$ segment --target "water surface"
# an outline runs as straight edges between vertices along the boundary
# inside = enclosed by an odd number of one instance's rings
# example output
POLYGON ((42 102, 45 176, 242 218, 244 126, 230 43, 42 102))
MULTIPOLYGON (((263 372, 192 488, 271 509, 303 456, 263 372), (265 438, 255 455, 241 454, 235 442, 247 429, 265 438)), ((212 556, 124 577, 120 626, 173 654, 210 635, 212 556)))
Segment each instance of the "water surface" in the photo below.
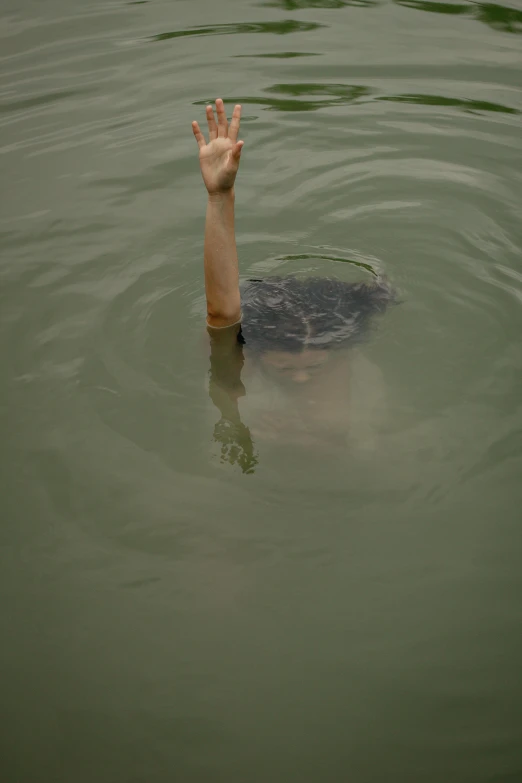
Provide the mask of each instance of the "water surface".
MULTIPOLYGON (((0 237, 0 322, 2 434, 2 779, 24 783, 296 782, 511 783, 522 779, 520 514, 522 465, 521 56, 522 10, 519 3, 315 0, 131 2, 4 0, 0 14, 0 163, 2 170, 0 237), (385 273, 400 293, 401 303, 376 321, 350 367, 351 433, 341 449, 255 438, 252 471, 225 457, 213 435, 219 415, 208 393, 209 354, 202 274, 204 192, 189 122, 202 118, 204 103, 217 97, 243 104, 245 145, 237 187, 238 243, 242 278, 273 274, 326 275, 357 282, 385 273)), ((244 425, 256 391, 246 389, 244 425)))

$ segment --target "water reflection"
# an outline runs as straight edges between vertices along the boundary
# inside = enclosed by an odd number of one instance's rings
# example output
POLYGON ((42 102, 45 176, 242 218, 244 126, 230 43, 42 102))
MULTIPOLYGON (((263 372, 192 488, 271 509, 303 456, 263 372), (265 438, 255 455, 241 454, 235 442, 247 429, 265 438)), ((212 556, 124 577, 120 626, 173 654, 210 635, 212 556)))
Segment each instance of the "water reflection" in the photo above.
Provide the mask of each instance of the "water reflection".
POLYGON ((296 20, 281 20, 281 21, 250 23, 241 23, 221 24, 209 26, 196 26, 189 29, 164 32, 151 36, 149 40, 153 42, 158 42, 182 37, 193 36, 228 35, 233 34, 255 34, 264 33, 280 35, 290 34, 298 32, 308 32, 325 26, 324 25, 312 22, 304 22, 296 20))
POLYGON ((322 95, 329 96, 334 100, 322 101, 326 105, 331 105, 334 103, 350 103, 362 97, 369 95, 371 91, 368 87, 361 85, 354 85, 338 83, 331 83, 327 84, 317 83, 283 83, 276 84, 266 89, 266 92, 273 93, 278 93, 295 97, 311 95, 322 95))
POLYGON ((505 32, 522 34, 522 10, 515 9, 491 3, 475 3, 474 14, 475 18, 494 29, 505 32))
POLYGON ((393 0, 396 4, 411 8, 416 10, 453 15, 466 15, 471 13, 471 9, 469 5, 433 2, 432 0, 393 0))
POLYGON ((437 106, 446 106, 460 108, 466 111, 471 112, 483 111, 490 112, 496 112, 512 114, 519 114, 520 112, 516 109, 487 101, 467 99, 460 99, 434 95, 406 94, 408 95, 388 96, 380 96, 376 100, 403 103, 407 103, 428 106, 432 105, 437 106))
POLYGON ((435 13, 454 15, 465 15, 470 16, 496 30, 511 33, 522 33, 522 11, 517 9, 491 3, 456 4, 434 2, 430 0, 393 0, 396 4, 417 10, 435 13))
POLYGON ((90 93, 87 89, 82 88, 74 91, 68 90, 57 91, 41 94, 27 98, 0 103, 0 114, 15 112, 46 106, 55 102, 67 100, 80 95, 90 93))
POLYGON ((268 0, 261 4, 268 7, 277 7, 288 11, 305 9, 310 8, 337 9, 349 6, 362 7, 377 5, 377 0, 268 0))
MULTIPOLYGON (((518 109, 489 101, 457 98, 442 95, 420 94, 376 95, 375 90, 367 86, 337 83, 296 83, 277 83, 264 89, 264 93, 277 94, 284 96, 279 98, 252 96, 228 96, 224 101, 232 103, 250 104, 263 106, 268 111, 280 111, 291 112, 314 111, 327 107, 364 103, 371 101, 382 101, 429 106, 451 107, 469 112, 494 112, 510 114, 520 114, 518 109)), ((193 105, 205 105, 212 99, 195 101, 193 105)))
POLYGON ((249 58, 253 57, 258 58, 289 59, 304 57, 319 56, 323 53, 309 52, 296 52, 290 51, 288 52, 262 53, 254 54, 249 54, 233 55, 234 58, 249 58))
MULTIPOLYGON (((265 88, 264 93, 277 93, 289 97, 273 98, 254 96, 227 97, 225 102, 259 105, 264 106, 267 110, 292 112, 293 111, 315 111, 327 106, 344 105, 352 103, 370 95, 372 91, 367 87, 362 85, 310 83, 282 83, 265 88), (323 97, 306 97, 307 96, 327 96, 323 97), (304 95, 306 100, 299 99, 304 95)), ((195 105, 206 105, 207 100, 195 101, 195 105)))

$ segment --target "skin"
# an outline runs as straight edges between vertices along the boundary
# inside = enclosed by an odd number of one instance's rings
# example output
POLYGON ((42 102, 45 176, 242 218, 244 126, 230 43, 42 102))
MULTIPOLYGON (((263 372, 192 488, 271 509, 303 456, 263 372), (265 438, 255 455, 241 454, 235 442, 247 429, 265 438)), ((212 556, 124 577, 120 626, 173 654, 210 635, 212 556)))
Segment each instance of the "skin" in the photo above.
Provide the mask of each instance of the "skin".
POLYGON ((205 107, 208 127, 208 143, 196 121, 192 122, 192 128, 199 150, 199 159, 202 177, 208 193, 205 230, 204 257, 204 267, 207 308, 207 325, 218 329, 239 322, 241 312, 238 265, 234 223, 235 181, 239 166, 243 141, 238 141, 241 113, 241 105, 235 105, 230 125, 227 120, 223 100, 216 99, 217 124, 212 106, 205 107))
MULTIPOLYGON (((234 223, 235 185, 244 141, 238 141, 242 106, 235 105, 230 123, 228 122, 223 101, 218 97, 215 104, 216 116, 211 105, 206 106, 206 117, 208 128, 208 142, 196 120, 191 125, 198 146, 201 173, 208 195, 205 229, 204 261, 205 286, 207 306, 207 325, 212 328, 221 328, 235 324, 240 320, 241 314, 238 263, 234 223)), ((305 350, 298 354, 280 351, 267 352, 260 360, 268 373, 299 384, 306 383, 326 361, 328 352, 305 350)))

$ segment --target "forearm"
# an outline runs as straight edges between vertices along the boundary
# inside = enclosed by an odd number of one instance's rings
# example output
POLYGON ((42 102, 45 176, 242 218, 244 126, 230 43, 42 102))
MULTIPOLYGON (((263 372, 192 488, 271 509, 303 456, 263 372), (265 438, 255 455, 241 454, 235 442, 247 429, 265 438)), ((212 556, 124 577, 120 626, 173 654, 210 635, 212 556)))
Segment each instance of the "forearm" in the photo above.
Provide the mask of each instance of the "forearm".
POLYGON ((210 326, 223 327, 237 322, 240 317, 240 300, 238 262, 234 226, 234 189, 222 193, 209 195, 206 216, 204 252, 204 267, 207 308, 207 321, 210 326))

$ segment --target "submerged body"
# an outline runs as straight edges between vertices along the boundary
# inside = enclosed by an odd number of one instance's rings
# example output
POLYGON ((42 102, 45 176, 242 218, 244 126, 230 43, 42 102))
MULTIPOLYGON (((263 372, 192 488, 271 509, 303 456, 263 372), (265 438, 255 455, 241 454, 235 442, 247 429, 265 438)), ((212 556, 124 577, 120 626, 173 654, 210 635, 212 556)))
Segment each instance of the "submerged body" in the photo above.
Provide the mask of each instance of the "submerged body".
MULTIPOLYGON (((254 453, 252 442, 313 447, 319 451, 344 447, 348 441, 369 443, 369 412, 376 419, 378 407, 382 407, 382 383, 378 371, 365 359, 357 348, 367 332, 372 314, 383 311, 394 296, 387 282, 376 280, 373 284, 349 283, 321 278, 304 279, 273 277, 248 281, 241 290, 243 308, 241 322, 222 329, 209 328, 211 348, 210 396, 224 419, 237 427, 236 434, 243 437, 242 449, 254 453), (372 392, 360 394, 361 383, 372 392), (242 417, 249 425, 248 429, 241 426, 242 417)), ((228 429, 228 438, 234 430, 233 426, 228 429)), ((240 439, 236 437, 235 446, 239 447, 240 439)))
POLYGON ((204 262, 208 329, 211 340, 210 396, 223 417, 216 426, 214 437, 222 445, 222 458, 239 463, 245 472, 251 472, 257 460, 250 430, 241 421, 238 401, 246 396, 245 378, 249 387, 249 397, 257 402, 250 416, 252 431, 257 439, 316 446, 344 442, 349 425, 348 404, 351 382, 349 354, 364 335, 374 314, 383 312, 395 298, 390 285, 381 277, 370 283, 346 283, 335 279, 321 278, 273 277, 249 280, 241 290, 234 227, 234 185, 243 145, 237 138, 242 107, 236 106, 229 127, 222 100, 216 102, 218 123, 210 106, 206 109, 209 132, 208 145, 197 123, 193 123, 193 131, 199 146, 201 171, 209 195, 206 215, 204 262))

